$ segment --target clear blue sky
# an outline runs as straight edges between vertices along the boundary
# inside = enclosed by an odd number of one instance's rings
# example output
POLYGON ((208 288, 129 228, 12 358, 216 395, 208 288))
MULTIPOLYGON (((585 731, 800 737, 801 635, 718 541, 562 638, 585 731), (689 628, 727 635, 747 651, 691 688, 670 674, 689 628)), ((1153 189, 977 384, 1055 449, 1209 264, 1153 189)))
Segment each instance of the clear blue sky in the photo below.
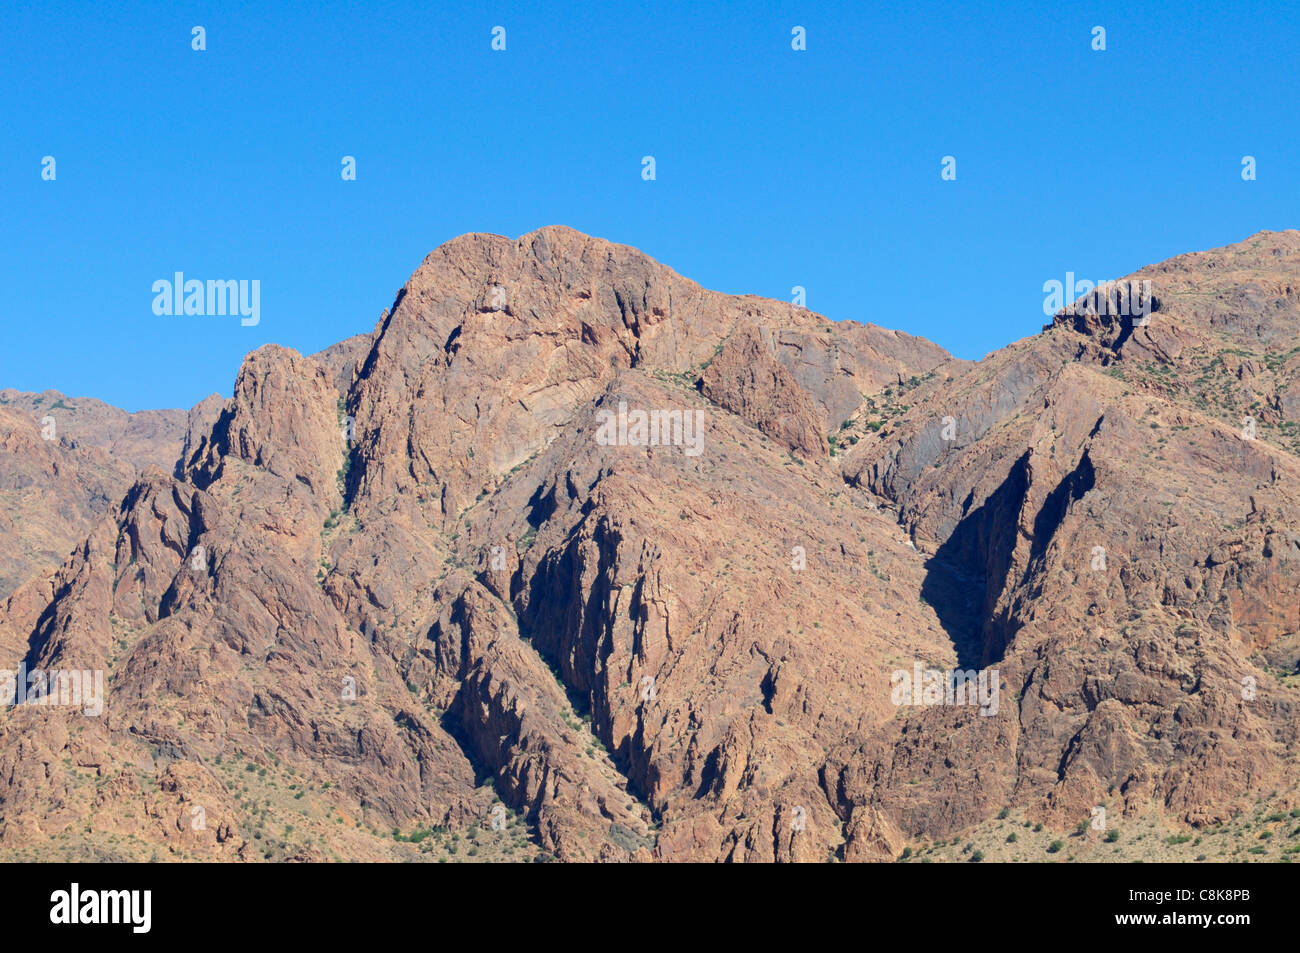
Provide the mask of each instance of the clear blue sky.
POLYGON ((556 222, 634 246, 710 288, 786 299, 801 284, 812 310, 919 333, 970 359, 1040 329, 1045 280, 1113 278, 1172 255, 1235 242, 1258 230, 1300 226, 1300 13, 1296 4, 964 3, 380 3, 116 4, 52 2, 7 4, 0 11, 0 197, 4 225, 0 249, 0 385, 97 397, 127 408, 191 405, 213 391, 229 394, 243 354, 271 340, 308 353, 373 325, 410 273, 437 244, 469 231, 518 235, 556 222), (261 324, 242 328, 236 318, 154 316, 151 283, 178 270, 190 277, 260 279, 261 324), (941 156, 957 157, 957 181, 940 181, 941 156), (341 156, 357 157, 357 181, 340 179, 341 156), (1241 156, 1257 157, 1257 181, 1241 180, 1241 156), (642 181, 640 158, 655 155, 658 180, 642 181), (790 50, 793 26, 807 27, 807 51, 790 50), (192 26, 207 28, 207 51, 191 50, 192 26), (506 52, 491 51, 491 29, 506 26, 506 52), (1093 26, 1107 28, 1107 51, 1091 50, 1093 26), (42 156, 55 156, 57 180, 41 180, 42 156))

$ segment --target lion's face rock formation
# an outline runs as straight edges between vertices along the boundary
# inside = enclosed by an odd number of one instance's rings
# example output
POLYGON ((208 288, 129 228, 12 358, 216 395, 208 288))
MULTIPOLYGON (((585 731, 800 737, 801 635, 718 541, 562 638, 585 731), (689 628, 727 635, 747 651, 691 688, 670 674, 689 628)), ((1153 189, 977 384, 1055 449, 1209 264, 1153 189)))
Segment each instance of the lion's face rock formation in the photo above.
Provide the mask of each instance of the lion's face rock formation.
POLYGON ((248 356, 229 400, 209 400, 177 423, 175 465, 130 474, 54 573, 29 577, 0 608, 0 645, 11 668, 105 672, 102 716, 34 703, 0 711, 0 848, 132 857, 150 851, 214 859, 373 859, 428 855, 430 829, 467 835, 521 823, 532 853, 567 860, 885 860, 920 838, 947 836, 1011 806, 1071 827, 1101 798, 1203 824, 1296 781, 1298 583, 1297 460, 1285 441, 1295 363, 1286 334, 1300 284, 1300 235, 1282 232, 1142 271, 1154 283, 1150 322, 1136 329, 1075 304, 1042 333, 970 365, 923 340, 764 299, 711 293, 633 250, 553 226, 516 239, 470 234, 436 249, 415 272, 373 330, 311 357, 270 345, 248 356), (983 705, 898 705, 897 672, 983 668, 983 705), (1258 419, 1250 438, 1227 418, 1245 407, 1258 419))

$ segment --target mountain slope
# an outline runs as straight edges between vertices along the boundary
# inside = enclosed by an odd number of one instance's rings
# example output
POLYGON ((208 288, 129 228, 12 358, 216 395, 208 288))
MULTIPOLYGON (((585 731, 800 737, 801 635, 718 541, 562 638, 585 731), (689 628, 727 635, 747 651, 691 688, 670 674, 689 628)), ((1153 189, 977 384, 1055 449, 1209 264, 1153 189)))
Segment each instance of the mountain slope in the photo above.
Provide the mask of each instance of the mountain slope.
MULTIPOLYGON (((1295 787, 1295 682, 1300 624, 1300 537, 1295 533, 1300 470, 1280 412, 1251 436, 1233 416, 1252 405, 1279 408, 1294 378, 1287 327, 1295 327, 1300 233, 1256 235, 1238 246, 1180 258, 1134 273, 1133 281, 1151 280, 1155 306, 1147 317, 1104 315, 1096 294, 1064 310, 1039 336, 1019 342, 944 382, 917 389, 910 408, 842 461, 846 480, 887 497, 919 549, 930 556, 924 588, 968 661, 998 667, 1020 691, 1014 747, 993 746, 995 764, 1016 777, 1014 801, 1046 806, 1060 824, 1089 817, 1090 808, 1116 792, 1131 813, 1154 801, 1191 823, 1220 823, 1246 807, 1260 790, 1295 787), (1222 374, 1243 353, 1270 374, 1222 374), (1215 405, 1201 396, 1210 379, 1224 399, 1215 405)), ((917 799, 911 783, 918 765, 905 762, 895 776, 858 793, 867 800, 917 799)), ((982 819, 973 805, 958 815, 960 824, 982 819)))
POLYGON ((38 573, 53 570, 87 534, 95 522, 119 501, 139 473, 150 464, 171 469, 180 455, 186 415, 183 411, 144 411, 131 414, 90 398, 70 398, 56 391, 33 394, 0 389, 0 598, 7 597, 24 581, 38 573))
POLYGON ((1103 801, 1120 817, 1166 811, 1172 823, 1212 824, 1272 791, 1295 797, 1297 615, 1294 456, 1269 438, 1282 434, 1292 365, 1283 352, 1300 235, 1263 233, 1244 245, 1156 266, 1149 325, 1129 330, 1072 306, 1039 335, 969 365, 924 340, 758 298, 713 294, 629 248, 552 226, 516 240, 472 234, 440 246, 411 277, 373 331, 311 357, 270 345, 247 357, 231 397, 191 414, 179 466, 145 472, 52 577, 27 582, 0 609, 0 648, 33 669, 104 669, 108 681, 103 718, 30 705, 0 712, 0 848, 39 855, 267 859, 448 858, 464 837, 502 852, 527 830, 526 856, 572 860, 885 860, 912 844, 987 823, 1007 805, 1057 828, 1073 827, 1103 801), (1195 368, 1218 375, 1233 347, 1270 376, 1237 400, 1273 408, 1247 441, 1177 385, 1195 368), (1000 705, 897 706, 894 679, 915 667, 989 669, 1000 705))

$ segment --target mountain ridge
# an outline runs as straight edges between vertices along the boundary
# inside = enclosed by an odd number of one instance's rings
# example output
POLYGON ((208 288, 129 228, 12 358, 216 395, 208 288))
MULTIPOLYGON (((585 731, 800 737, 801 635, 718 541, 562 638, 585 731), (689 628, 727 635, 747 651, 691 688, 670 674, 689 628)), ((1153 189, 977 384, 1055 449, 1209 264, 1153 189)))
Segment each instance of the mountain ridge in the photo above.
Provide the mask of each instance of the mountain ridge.
POLYGON ((110 690, 102 720, 29 705, 0 713, 0 848, 243 860, 447 857, 463 833, 505 856, 575 860, 892 860, 916 839, 940 840, 1012 808, 1064 830, 1106 803, 1118 819, 1165 813, 1173 824, 1220 825, 1273 789, 1295 802, 1297 584, 1295 455, 1268 439, 1289 440, 1296 355, 1282 350, 1300 273, 1300 232, 1277 233, 1139 269, 1155 283, 1150 323, 1126 328, 1072 302, 1041 332, 970 363, 902 332, 825 318, 786 302, 711 292, 633 249, 553 225, 514 239, 472 233, 442 244, 423 260, 373 329, 310 356, 269 344, 246 357, 231 398, 210 398, 188 415, 174 466, 147 466, 58 569, 25 582, 0 606, 0 650, 34 668, 104 669, 110 690), (913 667, 989 669, 1002 691, 1000 711, 894 703, 890 675, 913 667), (670 443, 601 443, 599 414, 625 408, 702 413, 707 424, 698 458, 670 443), (1248 439, 1228 425, 1242 408, 1259 416, 1248 439), (1238 381, 1205 396, 1192 374, 1238 381))

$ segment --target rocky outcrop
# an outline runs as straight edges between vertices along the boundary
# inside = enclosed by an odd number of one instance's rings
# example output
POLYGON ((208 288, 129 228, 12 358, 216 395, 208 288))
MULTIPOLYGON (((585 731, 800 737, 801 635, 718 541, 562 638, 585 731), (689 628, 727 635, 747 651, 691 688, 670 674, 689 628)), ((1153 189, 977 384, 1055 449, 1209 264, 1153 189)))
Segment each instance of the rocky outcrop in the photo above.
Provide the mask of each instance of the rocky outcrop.
POLYGON ((700 382, 701 392, 717 405, 746 419, 779 443, 807 457, 821 457, 829 453, 824 424, 808 392, 797 386, 791 373, 776 359, 753 326, 742 326, 722 345, 722 349, 704 370, 700 382))
POLYGON ((0 599, 8 597, 26 580, 52 571, 121 498, 138 474, 149 465, 172 469, 181 451, 185 414, 181 411, 143 411, 131 414, 90 398, 70 398, 54 390, 35 394, 0 389, 0 599))
POLYGON ((0 609, 0 649, 13 664, 106 672, 102 718, 32 704, 0 712, 0 849, 64 851, 73 838, 116 856, 140 848, 216 860, 420 857, 431 831, 498 831, 515 816, 541 858, 601 861, 878 861, 990 819, 1007 807, 1071 829, 1104 797, 1126 812, 1165 810, 1172 823, 1211 824, 1265 793, 1296 787, 1297 695, 1292 681, 1300 619, 1297 459, 1265 408, 1284 405, 1296 362, 1271 322, 1286 319, 1300 244, 1290 232, 1162 267, 1150 324, 1126 329, 1075 304, 1042 333, 970 365, 907 335, 826 319, 782 302, 710 293, 633 250, 556 227, 518 238, 466 235, 429 255, 373 331, 309 358, 273 345, 248 355, 229 400, 211 399, 190 415, 182 465, 146 470, 107 505, 58 570, 24 583, 0 609), (899 678, 962 668, 982 679, 963 704, 939 704, 899 678), (1248 391, 1260 408, 1253 435, 1228 420, 1248 391), (294 821, 271 837, 265 818, 294 821))
MULTIPOLYGON (((965 796, 1038 805, 1061 824, 1087 817, 1089 806, 1118 791, 1130 812, 1158 802, 1188 823, 1225 821, 1268 788, 1296 783, 1288 767, 1298 728, 1293 689, 1269 670, 1296 671, 1294 652, 1264 664, 1265 651, 1300 628, 1300 583, 1295 575, 1298 466, 1284 431, 1249 430, 1200 395, 1218 370, 1247 365, 1284 370, 1290 345, 1273 327, 1295 308, 1286 291, 1300 267, 1300 235, 1266 233, 1238 246, 1141 270, 1133 281, 1154 276, 1149 321, 1098 313, 1096 297, 1070 306, 1038 337, 1018 343, 943 383, 926 387, 882 439, 856 447, 842 462, 846 479, 896 503, 899 521, 928 559, 924 590, 969 662, 997 667, 1020 695, 1013 746, 985 738, 986 776, 966 787, 965 796), (1258 310, 1228 317, 1207 297, 1258 310), (1238 362, 1247 347, 1259 357, 1238 362)), ((854 799, 878 805, 916 797, 914 769, 860 788, 854 799)), ((939 826, 928 812, 953 798, 937 791, 924 816, 903 828, 940 834, 988 816, 984 806, 970 805, 939 826)), ((964 763, 976 749, 953 733, 935 751, 946 763, 964 763)), ((1244 376, 1234 373, 1214 381, 1229 408, 1244 376)), ((855 777, 848 756, 840 777, 855 777)))

